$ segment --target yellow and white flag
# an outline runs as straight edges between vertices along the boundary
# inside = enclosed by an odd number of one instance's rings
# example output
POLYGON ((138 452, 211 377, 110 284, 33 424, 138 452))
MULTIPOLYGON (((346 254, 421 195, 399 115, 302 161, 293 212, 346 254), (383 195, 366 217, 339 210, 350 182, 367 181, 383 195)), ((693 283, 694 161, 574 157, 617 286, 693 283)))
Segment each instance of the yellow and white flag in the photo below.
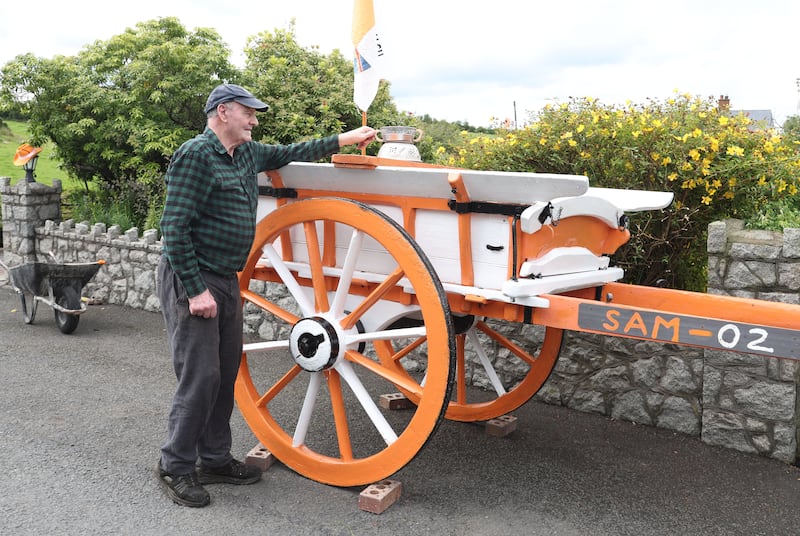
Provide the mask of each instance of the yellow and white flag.
POLYGON ((353 17, 352 38, 354 49, 354 102, 362 112, 366 112, 377 93, 381 77, 380 69, 384 56, 384 50, 376 28, 373 0, 355 0, 353 17))

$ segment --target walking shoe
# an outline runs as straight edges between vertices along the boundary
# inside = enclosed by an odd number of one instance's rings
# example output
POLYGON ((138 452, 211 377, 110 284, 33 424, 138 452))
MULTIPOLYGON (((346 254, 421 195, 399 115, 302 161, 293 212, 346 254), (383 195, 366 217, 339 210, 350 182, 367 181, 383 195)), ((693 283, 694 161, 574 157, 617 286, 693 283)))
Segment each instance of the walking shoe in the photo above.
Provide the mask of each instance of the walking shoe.
POLYGON ((169 497, 177 504, 192 507, 204 507, 210 503, 210 495, 202 486, 195 471, 182 475, 176 475, 163 470, 159 461, 157 468, 157 473, 160 481, 164 486, 169 497))
POLYGON ((208 467, 201 464, 198 468, 197 472, 200 484, 226 483, 239 485, 252 484, 260 480, 262 476, 262 472, 259 468, 247 465, 233 458, 231 461, 220 467, 208 467))

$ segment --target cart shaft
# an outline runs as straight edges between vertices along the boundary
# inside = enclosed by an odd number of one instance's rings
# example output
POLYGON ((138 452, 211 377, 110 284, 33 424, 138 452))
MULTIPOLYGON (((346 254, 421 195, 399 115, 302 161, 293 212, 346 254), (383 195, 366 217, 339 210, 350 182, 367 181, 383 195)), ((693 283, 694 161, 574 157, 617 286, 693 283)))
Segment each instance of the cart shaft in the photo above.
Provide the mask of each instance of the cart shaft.
POLYGON ((595 289, 586 289, 565 295, 541 296, 549 301, 549 307, 534 309, 527 313, 524 321, 564 329, 683 345, 747 353, 779 358, 800 359, 800 308, 796 305, 670 289, 653 288, 620 283, 611 283, 595 289))

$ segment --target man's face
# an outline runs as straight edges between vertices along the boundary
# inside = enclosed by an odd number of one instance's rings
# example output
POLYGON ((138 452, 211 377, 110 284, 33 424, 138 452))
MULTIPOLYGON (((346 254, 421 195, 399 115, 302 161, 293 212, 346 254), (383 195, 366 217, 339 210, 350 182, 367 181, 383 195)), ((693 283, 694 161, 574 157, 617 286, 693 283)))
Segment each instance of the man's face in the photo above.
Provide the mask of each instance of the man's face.
POLYGON ((218 106, 218 114, 225 124, 225 129, 227 136, 234 145, 240 145, 252 140, 252 128, 258 125, 258 121, 256 117, 256 110, 232 101, 218 106))

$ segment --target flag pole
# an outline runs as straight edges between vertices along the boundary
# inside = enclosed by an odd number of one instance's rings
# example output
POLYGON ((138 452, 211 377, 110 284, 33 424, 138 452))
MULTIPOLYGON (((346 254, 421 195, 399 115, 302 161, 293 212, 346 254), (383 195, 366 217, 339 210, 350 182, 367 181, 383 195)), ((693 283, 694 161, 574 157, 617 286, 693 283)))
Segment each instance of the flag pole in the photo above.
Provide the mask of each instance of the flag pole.
MULTIPOLYGON (((361 116, 362 114, 362 126, 367 126, 367 113, 366 111, 362 111, 361 116)), ((366 156, 366 146, 363 146, 361 150, 362 156, 366 156)))
MULTIPOLYGON (((380 83, 380 65, 383 60, 384 50, 377 33, 373 0, 354 0, 353 23, 351 38, 354 46, 354 101, 358 109, 362 111, 362 126, 367 126, 367 110, 377 94, 380 83)), ((366 147, 362 147, 362 155, 366 155, 366 147)))

